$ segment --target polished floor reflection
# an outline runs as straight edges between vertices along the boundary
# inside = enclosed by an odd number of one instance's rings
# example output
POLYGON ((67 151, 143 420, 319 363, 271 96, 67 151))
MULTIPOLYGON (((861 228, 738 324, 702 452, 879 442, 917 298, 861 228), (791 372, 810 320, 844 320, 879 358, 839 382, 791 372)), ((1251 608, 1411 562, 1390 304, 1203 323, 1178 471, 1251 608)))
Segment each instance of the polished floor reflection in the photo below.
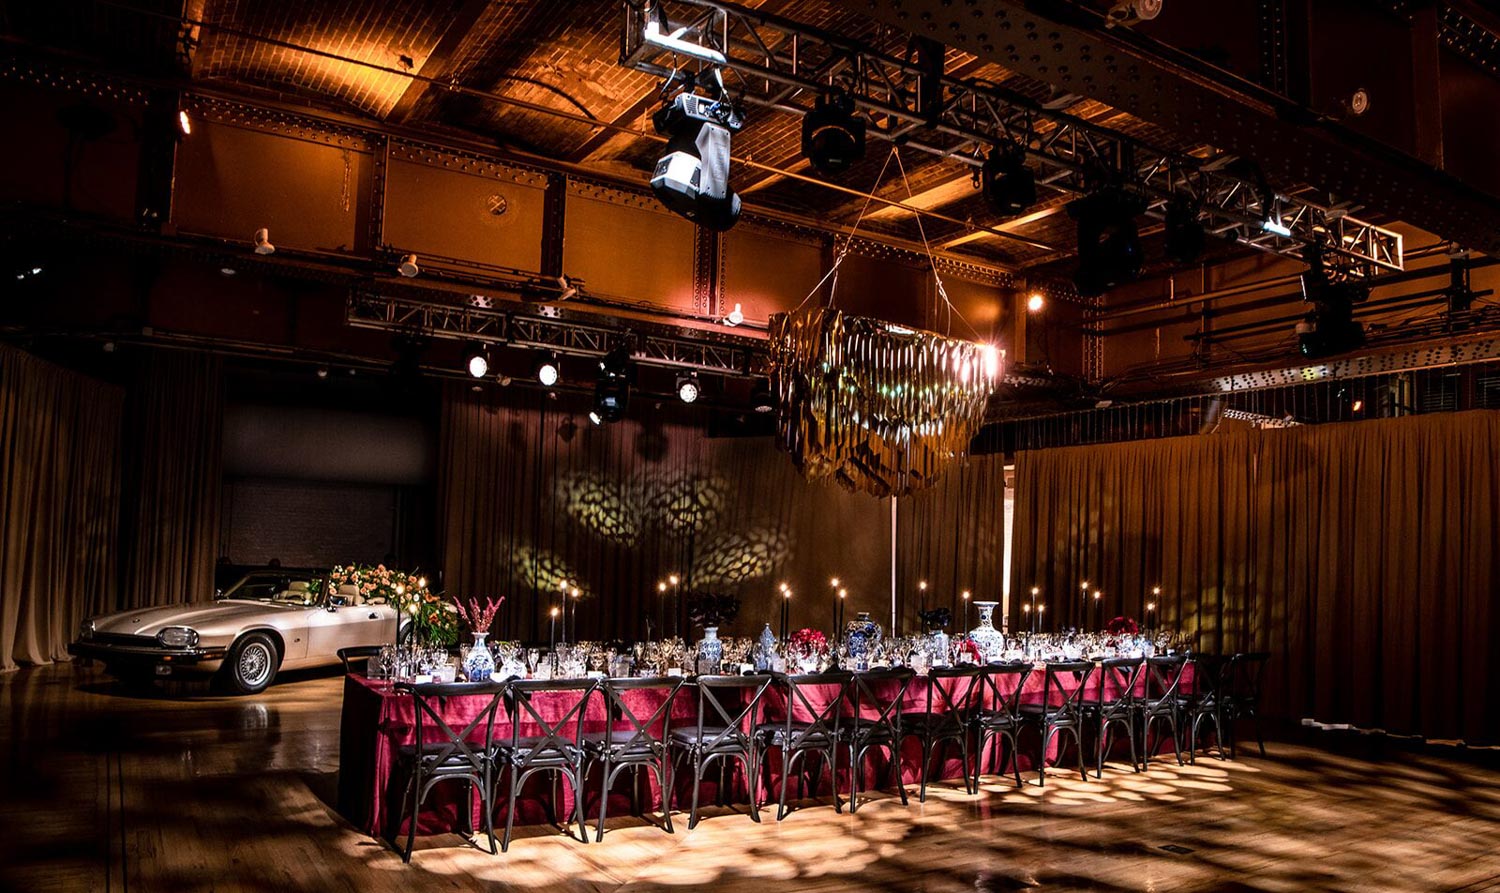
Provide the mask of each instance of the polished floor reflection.
POLYGON ((758 826, 743 815, 711 811, 695 831, 669 835, 630 817, 612 820, 603 843, 578 844, 547 828, 527 828, 504 856, 489 856, 455 835, 420 839, 410 867, 388 847, 353 829, 334 809, 341 679, 327 675, 295 677, 253 698, 216 697, 192 686, 136 697, 91 670, 60 666, 0 676, 0 737, 6 757, 0 791, 0 888, 30 891, 329 890, 373 891, 427 889, 565 890, 857 891, 1160 890, 1312 891, 1317 890, 1500 890, 1500 772, 1429 757, 1368 761, 1276 743, 1267 759, 1202 760, 1193 768, 1158 761, 1147 775, 1114 767, 1098 782, 1057 774, 1042 789, 991 779, 978 798, 938 787, 925 805, 878 797, 852 816, 811 804, 778 825, 770 808, 758 826))

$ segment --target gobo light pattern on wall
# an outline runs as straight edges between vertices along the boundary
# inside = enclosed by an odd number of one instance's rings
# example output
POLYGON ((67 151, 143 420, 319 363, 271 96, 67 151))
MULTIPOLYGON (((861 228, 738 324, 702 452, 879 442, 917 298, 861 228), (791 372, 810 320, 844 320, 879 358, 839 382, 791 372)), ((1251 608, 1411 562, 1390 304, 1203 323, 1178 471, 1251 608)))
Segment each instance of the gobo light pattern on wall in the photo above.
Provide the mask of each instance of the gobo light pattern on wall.
POLYGON ((903 495, 933 485, 952 464, 966 456, 970 442, 983 421, 986 404, 999 375, 1003 353, 992 346, 916 330, 871 318, 847 315, 831 308, 813 307, 771 317, 770 326, 774 385, 780 404, 778 440, 807 479, 832 479, 848 490, 882 497, 903 495))

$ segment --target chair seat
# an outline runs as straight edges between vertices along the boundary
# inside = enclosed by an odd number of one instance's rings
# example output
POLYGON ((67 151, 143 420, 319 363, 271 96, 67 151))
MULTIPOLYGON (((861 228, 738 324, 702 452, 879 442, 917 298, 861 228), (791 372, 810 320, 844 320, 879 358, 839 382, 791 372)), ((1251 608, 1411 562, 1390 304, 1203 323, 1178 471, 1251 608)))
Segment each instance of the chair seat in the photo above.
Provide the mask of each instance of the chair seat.
POLYGON ((625 730, 617 730, 607 733, 601 732, 584 734, 583 746, 590 754, 603 754, 607 749, 613 758, 652 757, 663 743, 649 736, 639 736, 635 731, 625 730))
POLYGON ((840 721, 839 738, 847 740, 856 738, 863 741, 891 741, 895 736, 894 722, 888 720, 884 721, 865 718, 844 717, 840 721))
POLYGON ((496 745, 496 754, 498 759, 515 763, 528 762, 533 766, 557 765, 568 766, 580 762, 583 754, 583 748, 570 742, 565 742, 560 749, 554 741, 543 748, 542 743, 548 739, 537 737, 526 737, 514 742, 506 742, 496 745))
MULTIPOLYGON (((438 758, 449 745, 445 743, 428 743, 421 747, 421 757, 425 763, 423 771, 429 775, 445 776, 450 775, 473 775, 478 771, 473 762, 461 751, 455 749, 452 753, 440 760, 438 758)), ((397 747, 398 760, 407 763, 417 762, 418 747, 414 744, 404 744, 397 747)), ((481 744, 470 744, 474 754, 481 762, 488 759, 481 744)))
POLYGON ((710 747, 714 750, 741 751, 743 747, 733 735, 724 736, 726 729, 722 727, 704 727, 700 738, 698 728, 675 729, 671 735, 671 742, 678 746, 690 748, 710 747))
MULTIPOLYGON (((793 721, 791 725, 792 738, 794 745, 819 746, 828 746, 833 739, 829 729, 822 727, 814 731, 808 731, 814 727, 812 723, 801 721, 793 721)), ((765 722, 756 725, 755 730, 757 735, 778 746, 784 745, 788 738, 788 727, 785 721, 765 722)))
POLYGON ((1019 710, 1023 720, 1034 722, 1039 721, 1051 724, 1065 724, 1079 721, 1079 715, 1073 711, 1057 706, 1051 706, 1039 703, 1021 704, 1019 710))
POLYGON ((963 720, 959 716, 949 713, 902 713, 901 720, 903 734, 923 735, 944 734, 961 734, 963 730, 963 720))
POLYGON ((1004 729, 1018 727, 1022 722, 1022 718, 1006 711, 998 710, 980 710, 975 717, 975 723, 983 728, 992 729, 1004 729))

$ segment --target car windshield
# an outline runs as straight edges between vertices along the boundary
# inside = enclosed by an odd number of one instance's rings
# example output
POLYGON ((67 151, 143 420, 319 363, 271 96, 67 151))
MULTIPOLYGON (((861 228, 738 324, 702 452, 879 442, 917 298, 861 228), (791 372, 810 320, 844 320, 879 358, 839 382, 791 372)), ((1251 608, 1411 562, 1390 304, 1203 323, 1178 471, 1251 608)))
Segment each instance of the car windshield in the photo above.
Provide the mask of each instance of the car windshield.
POLYGON ((299 575, 282 572, 250 573, 229 588, 224 594, 225 598, 265 601, 306 606, 316 604, 320 597, 319 587, 310 575, 299 575))

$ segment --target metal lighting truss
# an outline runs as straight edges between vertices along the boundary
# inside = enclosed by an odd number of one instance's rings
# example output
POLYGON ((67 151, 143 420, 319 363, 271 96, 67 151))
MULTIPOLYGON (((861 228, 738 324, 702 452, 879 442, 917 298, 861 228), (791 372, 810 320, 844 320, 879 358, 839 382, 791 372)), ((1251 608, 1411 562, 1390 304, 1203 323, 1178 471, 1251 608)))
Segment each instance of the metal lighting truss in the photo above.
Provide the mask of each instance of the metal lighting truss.
POLYGON ((550 350, 566 355, 602 357, 621 344, 627 344, 633 360, 644 364, 711 372, 734 376, 748 376, 765 370, 768 357, 764 342, 742 337, 717 336, 713 339, 634 328, 615 327, 551 315, 542 307, 536 312, 515 312, 353 290, 346 301, 346 323, 352 327, 439 338, 550 350))
POLYGON ((740 75, 726 82, 749 104, 801 115, 810 110, 795 99, 820 94, 834 85, 848 91, 859 108, 874 115, 884 126, 870 128, 873 136, 978 167, 988 146, 1024 143, 1027 156, 1043 169, 1037 180, 1065 192, 1084 194, 1104 182, 1136 187, 1147 201, 1147 215, 1163 219, 1168 201, 1179 198, 1196 208, 1205 230, 1264 251, 1300 258, 1304 244, 1317 241, 1328 250, 1327 261, 1352 276, 1369 276, 1403 269, 1402 235, 1266 187, 1229 170, 1222 157, 1212 162, 1151 146, 1143 141, 1045 106, 1025 96, 986 81, 951 77, 941 71, 942 47, 932 45, 914 61, 886 55, 856 41, 768 13, 710 0, 626 0, 621 63, 664 78, 691 68, 723 68, 740 75), (1267 223, 1284 228, 1279 233, 1265 228, 1267 223))

